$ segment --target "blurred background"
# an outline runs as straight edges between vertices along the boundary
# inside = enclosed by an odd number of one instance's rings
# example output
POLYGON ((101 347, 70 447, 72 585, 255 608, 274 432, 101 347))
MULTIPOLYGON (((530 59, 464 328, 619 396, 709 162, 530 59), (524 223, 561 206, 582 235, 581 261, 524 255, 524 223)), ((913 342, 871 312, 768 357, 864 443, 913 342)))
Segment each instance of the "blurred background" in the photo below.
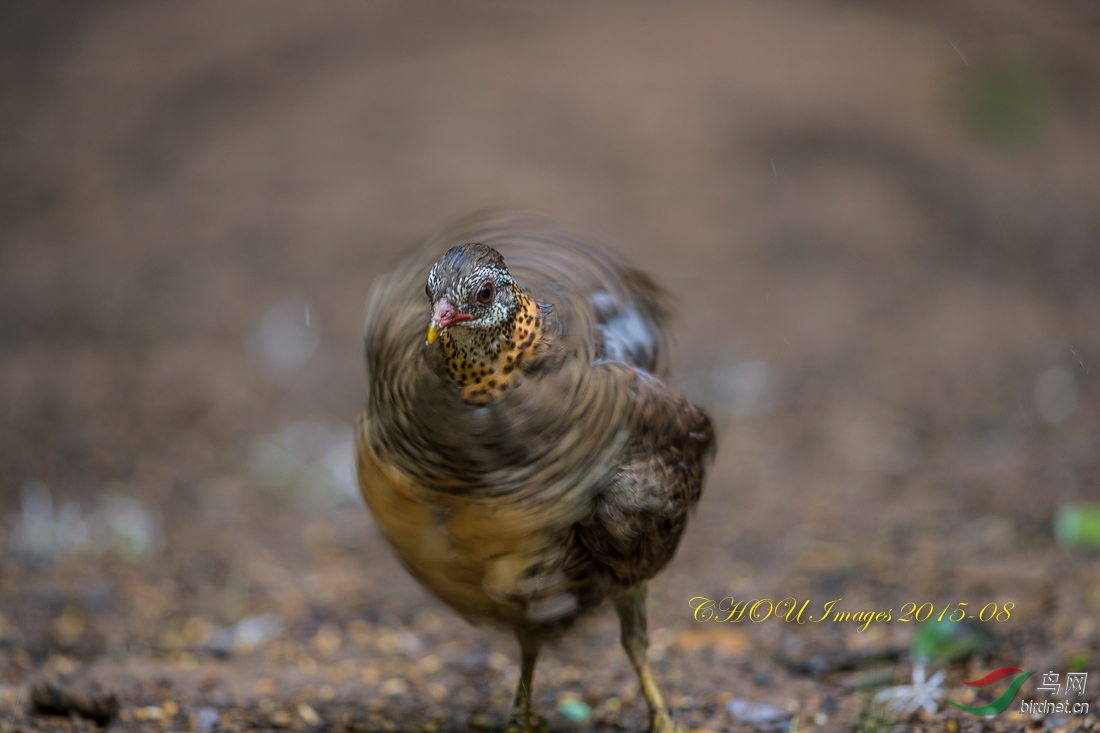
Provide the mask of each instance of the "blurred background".
MULTIPOLYGON (((957 602, 1015 604, 1009 621, 985 624, 976 664, 1062 671, 1100 668, 1100 565, 1087 502, 1100 500, 1100 8, 1095 2, 401 3, 397 2, 4 3, 0 16, 0 726, 50 730, 91 727, 95 715, 64 699, 80 686, 102 725, 185 730, 324 727, 352 730, 450 730, 502 726, 518 669, 513 641, 497 631, 470 628, 408 578, 374 528, 353 482, 351 426, 366 397, 360 331, 369 286, 427 236, 475 207, 502 203, 540 211, 603 242, 658 278, 676 299, 678 384, 716 417, 721 449, 677 560, 651 585, 652 654, 679 720, 713 730, 791 725, 841 730, 879 725, 862 689, 908 679, 913 625, 701 625, 691 619, 690 597, 841 599, 850 611, 957 602)), ((555 729, 643 729, 647 718, 610 612, 583 624, 540 662, 535 699, 555 729)), ((949 665, 948 697, 965 700, 970 670, 949 665)), ((888 721, 908 728, 929 723, 918 715, 888 721)), ((1074 725, 1051 715, 1034 725, 1074 725)), ((1032 725, 1020 714, 997 725, 1032 725)))

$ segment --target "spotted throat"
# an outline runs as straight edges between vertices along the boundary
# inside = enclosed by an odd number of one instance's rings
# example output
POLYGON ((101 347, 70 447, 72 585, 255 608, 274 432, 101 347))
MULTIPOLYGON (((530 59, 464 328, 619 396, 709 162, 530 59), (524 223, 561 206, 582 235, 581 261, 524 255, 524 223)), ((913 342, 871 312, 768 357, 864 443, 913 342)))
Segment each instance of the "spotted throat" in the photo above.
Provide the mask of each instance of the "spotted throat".
POLYGON ((449 375, 461 385, 461 399, 474 404, 488 404, 499 398, 505 391, 516 386, 521 376, 523 362, 530 359, 544 348, 543 339, 544 315, 538 303, 515 287, 515 307, 510 317, 493 330, 461 328, 449 329, 440 335, 440 340, 449 375))

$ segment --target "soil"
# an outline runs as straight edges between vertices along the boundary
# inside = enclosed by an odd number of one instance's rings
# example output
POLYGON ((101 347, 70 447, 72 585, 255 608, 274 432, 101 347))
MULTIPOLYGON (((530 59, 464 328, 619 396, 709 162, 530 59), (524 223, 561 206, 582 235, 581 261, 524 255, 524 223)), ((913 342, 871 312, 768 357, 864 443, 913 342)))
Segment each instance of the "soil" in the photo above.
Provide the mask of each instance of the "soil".
MULTIPOLYGON (((432 232, 475 207, 501 203, 539 210, 600 239, 658 278, 677 301, 678 384, 715 416, 721 448, 677 558, 650 586, 651 657, 677 720, 702 730, 1094 730, 1100 683, 1100 556, 1054 535, 1062 508, 1100 498, 1100 10, 1093 2, 577 3, 6 3, 0 13, 0 634, 0 731, 502 730, 518 671, 518 650, 504 631, 468 626, 410 579, 379 535, 352 486, 349 430, 366 397, 359 330, 370 284, 432 232), (988 719, 939 702, 936 713, 895 711, 873 697, 885 685, 910 683, 916 619, 965 602, 991 640, 960 660, 934 659, 946 698, 973 706, 1003 690, 961 685, 1004 665, 1036 672, 1007 711, 988 719), (697 598, 810 602, 806 611, 890 612, 890 622, 696 621, 690 601, 697 598), (1088 716, 1020 713, 1019 700, 1066 700, 1036 689, 1042 673, 1087 672, 1088 716)), ((535 703, 553 731, 644 730, 649 720, 608 608, 544 652, 535 679, 535 703)))

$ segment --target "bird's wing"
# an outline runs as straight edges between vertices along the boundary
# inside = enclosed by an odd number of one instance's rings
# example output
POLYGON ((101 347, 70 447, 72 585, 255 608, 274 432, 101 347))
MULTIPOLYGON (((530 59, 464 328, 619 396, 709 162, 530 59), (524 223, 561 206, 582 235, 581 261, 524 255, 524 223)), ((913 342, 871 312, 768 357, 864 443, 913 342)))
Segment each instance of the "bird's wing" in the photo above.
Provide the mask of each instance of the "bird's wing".
POLYGON ((577 536, 589 554, 601 564, 620 585, 631 586, 656 574, 673 556, 687 521, 689 512, 700 496, 705 465, 714 453, 714 430, 706 414, 650 375, 622 364, 610 363, 599 366, 606 380, 629 392, 634 405, 632 438, 620 462, 603 489, 597 494, 591 514, 577 526, 577 536))

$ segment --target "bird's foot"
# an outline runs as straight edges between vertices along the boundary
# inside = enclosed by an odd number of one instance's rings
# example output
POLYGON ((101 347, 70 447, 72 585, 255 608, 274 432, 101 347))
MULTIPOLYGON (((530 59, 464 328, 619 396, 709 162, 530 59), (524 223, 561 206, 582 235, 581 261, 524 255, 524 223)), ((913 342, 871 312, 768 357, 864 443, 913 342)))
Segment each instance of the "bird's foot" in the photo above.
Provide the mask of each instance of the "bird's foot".
POLYGON ((649 729, 649 733, 689 733, 688 729, 675 721, 666 709, 652 716, 651 721, 651 725, 649 729))
POLYGON ((519 716, 513 716, 506 728, 504 733, 549 733, 549 721, 545 718, 537 718, 529 716, 525 719, 519 716))

